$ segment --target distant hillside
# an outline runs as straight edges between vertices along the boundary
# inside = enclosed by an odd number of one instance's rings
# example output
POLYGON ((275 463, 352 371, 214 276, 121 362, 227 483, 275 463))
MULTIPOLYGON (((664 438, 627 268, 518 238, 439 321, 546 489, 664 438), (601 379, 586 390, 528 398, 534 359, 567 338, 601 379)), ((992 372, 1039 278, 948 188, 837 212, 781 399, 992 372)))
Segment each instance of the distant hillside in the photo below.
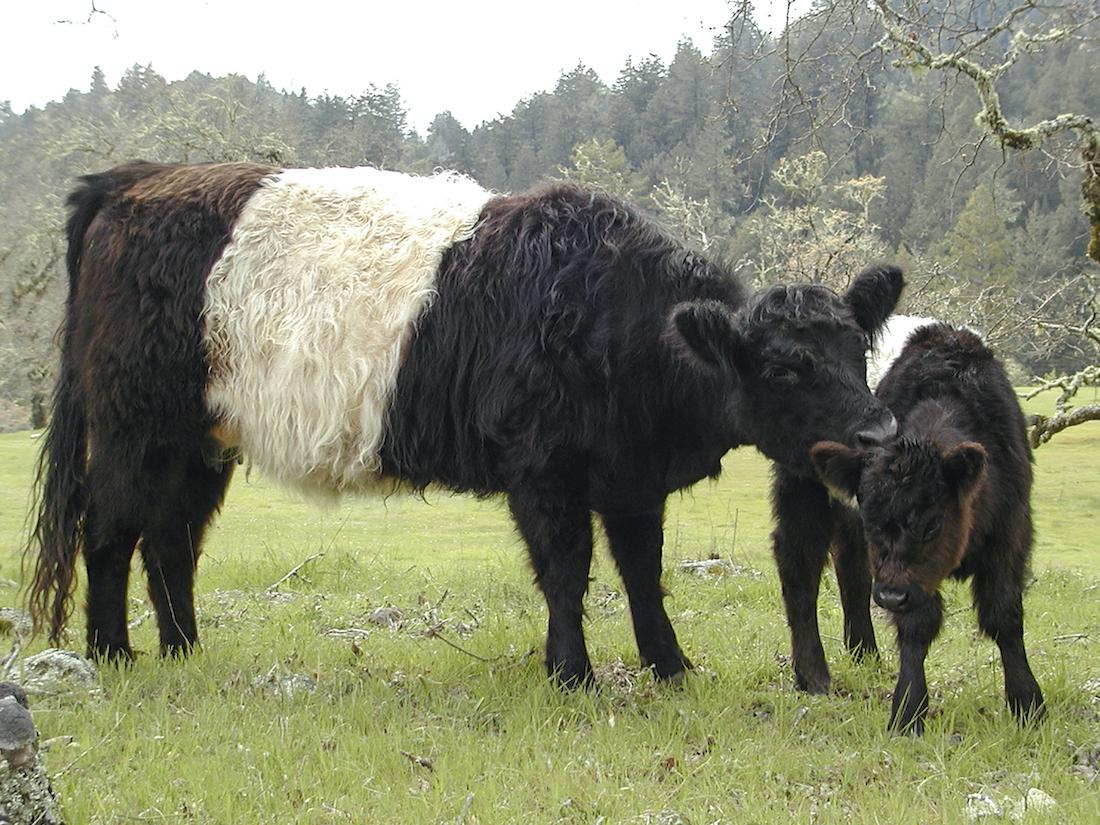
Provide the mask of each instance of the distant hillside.
MULTIPOLYGON (((509 115, 468 130, 446 111, 436 117, 424 136, 409 129, 399 89, 367 86, 361 95, 346 98, 277 90, 263 79, 195 74, 170 84, 150 67, 135 66, 111 89, 95 71, 87 90, 19 115, 0 103, 0 347, 6 368, 0 374, 0 398, 25 410, 52 385, 52 338, 64 299, 61 235, 64 197, 78 175, 136 157, 160 161, 259 160, 278 165, 371 165, 422 173, 441 167, 463 171, 496 190, 518 190, 547 177, 568 176, 616 191, 649 209, 673 231, 737 264, 746 277, 759 282, 785 278, 837 281, 871 257, 897 257, 911 270, 910 306, 993 327, 1002 351, 1018 360, 1025 374, 1071 363, 1076 354, 1065 344, 1038 346, 1030 329, 995 320, 1001 306, 1007 316, 1023 296, 1069 312, 1082 293, 1077 276, 1096 273, 1084 260, 1087 226, 1080 212, 1079 181, 1062 176, 1042 153, 1006 156, 978 136, 973 89, 932 75, 922 79, 882 64, 863 71, 856 85, 845 55, 860 45, 840 21, 806 43, 797 76, 806 106, 776 114, 776 101, 786 64, 769 35, 745 28, 719 38, 708 53, 686 41, 668 66, 655 58, 627 64, 610 84, 582 65, 562 74, 554 90, 520 100, 509 115), (830 48, 831 35, 847 37, 848 51, 830 48)), ((1096 46, 1073 41, 1023 63, 1001 87, 1002 97, 1018 116, 1048 117, 1051 109, 1100 113, 1096 46)))

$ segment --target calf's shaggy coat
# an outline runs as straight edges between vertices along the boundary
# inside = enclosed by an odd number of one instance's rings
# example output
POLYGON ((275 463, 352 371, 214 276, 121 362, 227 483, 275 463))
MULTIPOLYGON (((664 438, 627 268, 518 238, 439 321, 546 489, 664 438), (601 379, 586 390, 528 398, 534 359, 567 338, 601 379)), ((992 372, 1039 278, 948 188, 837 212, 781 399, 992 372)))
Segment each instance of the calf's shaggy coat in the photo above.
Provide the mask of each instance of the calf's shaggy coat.
POLYGON ((238 450, 265 473, 311 492, 338 492, 436 484, 482 495, 504 493, 549 608, 547 669, 566 685, 592 679, 582 628, 582 607, 592 552, 592 512, 598 513, 626 587, 641 659, 665 679, 689 668, 663 606, 660 586, 663 506, 668 493, 719 473, 721 455, 738 444, 754 444, 790 471, 812 477, 809 449, 818 440, 878 439, 890 417, 865 388, 862 367, 866 343, 898 300, 902 275, 888 266, 866 271, 843 297, 819 287, 775 287, 750 298, 732 274, 676 244, 620 201, 565 184, 497 197, 458 175, 417 178, 372 170, 281 170, 249 164, 170 166, 136 163, 86 177, 69 199, 69 296, 51 421, 39 465, 41 500, 31 546, 36 556, 31 602, 34 617, 57 640, 70 614, 76 557, 82 553, 88 578, 87 645, 93 656, 130 657, 125 598, 132 553, 140 547, 164 653, 184 652, 197 642, 192 586, 204 530, 223 499, 238 450))
MULTIPOLYGON (((942 624, 943 603, 938 589, 945 578, 970 579, 980 628, 997 643, 1002 657, 1007 705, 1022 720, 1042 714, 1043 697, 1029 665, 1024 647, 1022 597, 1032 542, 1030 503, 1032 468, 1023 415, 1003 368, 976 333, 934 322, 915 329, 876 390, 879 397, 893 411, 899 422, 898 438, 871 449, 859 450, 828 442, 814 446, 813 459, 823 479, 842 494, 856 496, 867 544, 875 602, 892 612, 902 661, 890 719, 891 728, 920 733, 929 702, 923 661, 942 624)), ((845 627, 855 627, 867 647, 875 646, 868 610, 870 577, 862 573, 843 582, 845 627)), ((844 535, 850 544, 844 551, 855 557, 865 548, 858 531, 844 535)))

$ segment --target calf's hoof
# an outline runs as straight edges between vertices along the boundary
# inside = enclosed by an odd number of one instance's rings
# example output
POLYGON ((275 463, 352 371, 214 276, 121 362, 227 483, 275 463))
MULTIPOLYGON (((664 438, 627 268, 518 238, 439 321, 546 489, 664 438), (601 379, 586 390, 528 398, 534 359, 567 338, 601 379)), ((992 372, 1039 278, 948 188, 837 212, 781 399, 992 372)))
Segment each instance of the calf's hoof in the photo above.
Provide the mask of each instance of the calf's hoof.
POLYGON ((888 726, 888 731, 896 736, 906 736, 918 738, 923 736, 924 730, 924 721, 923 717, 915 717, 907 722, 892 719, 888 726))
POLYGON ((887 729, 896 734, 914 736, 918 737, 923 735, 925 719, 928 708, 928 699, 926 694, 912 701, 897 703, 893 707, 889 724, 887 729))

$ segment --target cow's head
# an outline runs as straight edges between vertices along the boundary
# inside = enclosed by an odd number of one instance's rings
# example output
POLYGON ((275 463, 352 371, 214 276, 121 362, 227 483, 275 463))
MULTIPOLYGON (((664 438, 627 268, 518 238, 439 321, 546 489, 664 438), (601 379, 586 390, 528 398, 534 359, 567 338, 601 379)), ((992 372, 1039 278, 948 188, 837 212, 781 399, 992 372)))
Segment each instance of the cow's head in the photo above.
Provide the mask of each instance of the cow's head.
POLYGON ((946 448, 931 440, 915 440, 902 437, 870 450, 854 450, 842 444, 826 442, 813 446, 812 459, 822 480, 832 489, 857 498, 867 540, 874 583, 873 596, 878 605, 898 613, 920 608, 937 592, 942 581, 958 568, 970 537, 974 498, 985 474, 986 452, 977 442, 960 442, 946 448))
POLYGON ((871 340, 895 306, 904 284, 901 270, 891 266, 876 266, 861 273, 842 296, 817 285, 775 286, 756 293, 739 313, 733 314, 716 301, 682 304, 672 312, 672 328, 684 351, 698 363, 728 380, 732 429, 741 443, 751 443, 790 473, 813 475, 809 448, 818 441, 831 440, 854 446, 873 446, 897 432, 893 415, 867 390, 866 355, 871 340))

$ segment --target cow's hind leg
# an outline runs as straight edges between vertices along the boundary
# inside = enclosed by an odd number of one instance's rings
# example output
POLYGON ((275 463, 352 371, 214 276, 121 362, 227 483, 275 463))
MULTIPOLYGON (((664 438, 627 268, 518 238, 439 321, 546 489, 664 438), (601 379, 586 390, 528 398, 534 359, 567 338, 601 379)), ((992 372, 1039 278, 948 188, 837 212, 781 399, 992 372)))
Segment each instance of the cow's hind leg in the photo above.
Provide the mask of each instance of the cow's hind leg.
POLYGON ((651 667, 660 679, 677 679, 692 665, 681 650, 663 604, 664 593, 660 584, 663 544, 662 509, 651 512, 629 515, 602 514, 602 518, 609 541, 610 548, 627 590, 635 634, 643 666, 651 667))
POLYGON ((148 591, 157 617, 161 655, 184 655, 198 642, 198 636, 194 605, 194 580, 204 532, 212 516, 220 506, 232 471, 233 463, 204 458, 201 450, 197 449, 186 454, 163 458, 156 472, 157 486, 151 502, 141 543, 141 550, 148 583, 148 591))
POLYGON ((774 549, 791 636, 793 665, 798 688, 811 693, 825 693, 829 689, 830 677, 819 632, 817 605, 821 574, 825 564, 832 535, 832 514, 826 489, 817 481, 793 476, 777 468, 773 489, 773 504, 776 526, 773 535, 774 549))
POLYGON ((869 655, 877 655, 878 650, 870 614, 870 602, 872 583, 866 544, 858 511, 834 501, 831 505, 834 523, 832 550, 834 564, 844 615, 844 638, 847 649, 857 661, 869 655))
POLYGON ((571 687, 588 685, 594 680, 583 634, 583 598, 587 588, 592 551, 591 516, 586 503, 579 495, 583 486, 570 484, 567 479, 553 479, 509 492, 509 505, 517 527, 527 546, 537 582, 547 601, 549 617, 546 657, 547 671, 564 686, 571 687))
POLYGON ((87 575, 86 632, 88 656, 112 661, 133 658, 128 633, 126 600, 131 558, 141 529, 142 486, 140 457, 124 443, 114 444, 104 438, 94 443, 86 481, 87 506, 84 529, 84 562, 87 575))

